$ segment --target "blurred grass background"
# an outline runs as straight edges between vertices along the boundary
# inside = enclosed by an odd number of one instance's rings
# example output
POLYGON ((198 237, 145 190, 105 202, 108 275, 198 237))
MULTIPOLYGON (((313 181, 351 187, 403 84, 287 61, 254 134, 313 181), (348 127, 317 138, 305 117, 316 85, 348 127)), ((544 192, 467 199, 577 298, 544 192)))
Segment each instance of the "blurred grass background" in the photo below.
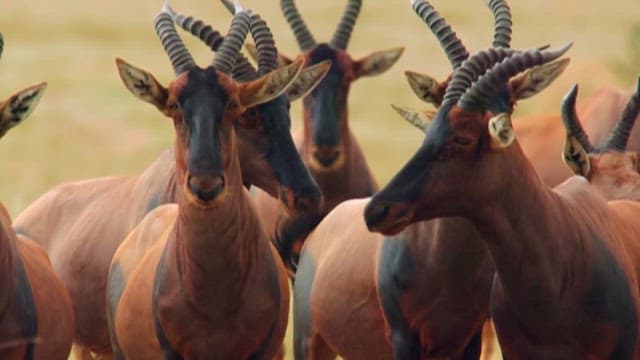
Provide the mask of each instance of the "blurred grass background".
MULTIPOLYGON (((63 181, 108 175, 139 173, 164 148, 172 145, 173 131, 170 122, 154 108, 135 99, 121 84, 114 63, 116 55, 151 71, 165 84, 172 79, 172 70, 152 27, 153 17, 162 4, 160 0, 112 1, 48 0, 2 0, 0 4, 0 29, 5 39, 5 50, 0 62, 1 98, 7 98, 11 92, 43 80, 49 81, 49 86, 39 106, 29 119, 0 142, 0 197, 14 217, 34 199, 52 186, 63 181)), ((354 84, 349 101, 351 126, 361 143, 380 184, 384 184, 415 150, 422 135, 398 117, 388 105, 394 103, 419 108, 424 107, 407 86, 402 72, 408 69, 428 73, 443 80, 451 70, 449 64, 433 35, 415 15, 406 0, 388 1, 365 1, 349 47, 352 56, 359 58, 373 51, 402 45, 407 49, 398 64, 390 71, 378 77, 361 79, 354 84)), ((586 97, 599 85, 632 87, 640 71, 640 8, 631 0, 534 1, 510 0, 514 18, 513 47, 526 48, 546 44, 557 46, 573 40, 574 45, 569 54, 573 61, 565 74, 541 95, 520 104, 517 114, 558 112, 561 97, 575 81, 581 84, 581 97, 586 97)), ((481 0, 433 0, 434 4, 472 52, 491 45, 494 19, 481 0)), ((322 1, 298 0, 298 6, 318 41, 329 40, 344 6, 344 1, 322 1)), ((281 52, 294 56, 298 51, 293 36, 280 13, 278 0, 243 0, 244 5, 259 12, 270 24, 281 52)), ((214 0, 173 0, 172 5, 179 11, 206 19, 222 31, 226 30, 231 16, 214 0)), ((203 45, 184 34, 183 38, 200 64, 207 64, 212 56, 203 45)), ((300 104, 295 104, 291 111, 295 128, 300 127, 300 104)))
MULTIPOLYGON (((172 79, 172 70, 152 27, 153 17, 162 4, 160 0, 112 1, 46 0, 5 0, 1 2, 0 30, 5 36, 5 50, 0 63, 1 99, 20 88, 44 80, 50 83, 41 103, 29 119, 0 142, 0 197, 14 216, 44 191, 61 181, 116 174, 133 174, 141 171, 162 149, 172 145, 173 133, 171 123, 153 108, 129 95, 117 75, 113 59, 118 56, 151 71, 165 84, 172 79)), ((349 102, 352 129, 360 140, 377 179, 382 185, 394 174, 415 149, 422 135, 403 121, 390 109, 390 102, 422 109, 424 105, 411 93, 402 73, 408 69, 428 73, 442 80, 451 70, 435 38, 415 15, 406 1, 365 1, 349 47, 351 53, 356 59, 371 52, 401 45, 407 47, 404 55, 392 70, 378 77, 360 79, 353 85, 349 102)), ((561 97, 574 81, 581 83, 581 97, 585 97, 601 84, 631 88, 640 69, 639 29, 640 9, 629 0, 535 1, 511 0, 514 22, 513 47, 526 48, 548 43, 556 47, 571 40, 575 43, 569 54, 573 61, 565 74, 549 89, 535 98, 521 103, 516 114, 558 111, 561 97)), ((472 52, 488 46, 492 40, 493 19, 481 0, 460 1, 441 0, 433 2, 472 52)), ((345 2, 298 0, 298 6, 318 41, 327 41, 333 32, 345 2)), ((277 0, 244 0, 243 4, 261 13, 271 26, 280 50, 290 56, 298 52, 293 36, 280 13, 277 0)), ((212 0, 173 0, 172 4, 177 10, 204 18, 223 31, 227 28, 230 18, 219 2, 212 0)), ((184 34, 187 44, 200 64, 207 64, 212 56, 203 45, 184 34)), ((295 104, 291 111, 295 128, 300 126, 300 104, 295 104)))

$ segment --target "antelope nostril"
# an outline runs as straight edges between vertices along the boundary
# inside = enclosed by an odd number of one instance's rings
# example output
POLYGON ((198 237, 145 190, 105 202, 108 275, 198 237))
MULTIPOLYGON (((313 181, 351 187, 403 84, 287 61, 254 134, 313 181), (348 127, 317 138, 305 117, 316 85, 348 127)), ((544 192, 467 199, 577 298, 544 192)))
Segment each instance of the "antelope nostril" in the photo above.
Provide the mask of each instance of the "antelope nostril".
POLYGON ((364 214, 367 227, 370 230, 380 223, 385 220, 391 208, 389 204, 379 203, 374 203, 370 202, 365 209, 365 214, 364 214))
POLYGON ((189 188, 193 194, 197 196, 201 200, 205 201, 209 201, 213 199, 221 193, 225 185, 225 181, 223 176, 209 177, 201 177, 189 176, 188 183, 189 188))

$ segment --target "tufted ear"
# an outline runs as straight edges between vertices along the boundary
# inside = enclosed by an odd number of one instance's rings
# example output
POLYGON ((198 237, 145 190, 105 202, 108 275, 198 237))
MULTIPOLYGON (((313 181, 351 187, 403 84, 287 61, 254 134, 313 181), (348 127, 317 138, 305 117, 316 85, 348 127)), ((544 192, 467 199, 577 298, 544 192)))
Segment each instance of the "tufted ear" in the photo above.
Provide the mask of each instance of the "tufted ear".
POLYGON ((403 53, 404 49, 403 47, 375 52, 353 63, 353 70, 356 77, 357 78, 365 76, 375 76, 381 74, 386 71, 394 65, 403 53))
POLYGON ((514 141, 515 137, 514 132, 511 121, 510 115, 507 113, 501 113, 489 119, 488 128, 491 139, 491 148, 495 150, 500 150, 508 147, 514 141))
MULTIPOLYGON (((245 45, 245 49, 247 53, 252 60, 257 63, 258 61, 258 55, 256 46, 252 43, 246 43, 245 45)), ((280 67, 291 64, 294 61, 292 60, 286 56, 283 55, 278 52, 277 61, 278 67, 280 67)))
POLYGON ((423 112, 414 110, 404 107, 397 106, 392 104, 392 108, 405 120, 419 129, 425 133, 432 120, 436 112, 430 111, 423 112))
POLYGON ((120 77, 127 88, 131 93, 140 99, 157 107, 160 111, 165 112, 167 109, 168 90, 159 83, 151 73, 131 65, 119 58, 116 58, 116 63, 120 77))
POLYGON ((563 153, 562 156, 563 162, 571 169, 574 174, 588 177, 591 170, 591 166, 589 157, 586 151, 576 137, 569 135, 565 140, 563 153))
POLYGON ((320 82, 325 77, 331 66, 331 60, 326 60, 314 65, 303 68, 300 72, 298 76, 289 87, 287 91, 287 95, 290 101, 294 101, 305 96, 317 86, 320 82))
POLYGON ((15 126, 28 117, 37 105, 47 85, 46 81, 35 85, 34 85, 15 93, 0 105, 0 138, 10 129, 15 126))
POLYGON ((241 106, 247 108, 255 106, 269 101, 281 95, 292 83, 298 75, 304 63, 304 59, 300 58, 295 60, 292 64, 274 70, 255 80, 248 82, 238 84, 238 98, 241 106))
POLYGON ((514 101, 525 99, 530 97, 538 93, 547 87, 565 70, 571 60, 567 58, 535 67, 524 73, 512 79, 509 83, 512 99, 514 101))
POLYGON ((405 71, 405 75, 410 86, 416 95, 424 102, 432 104, 437 107, 439 107, 442 101, 446 87, 448 82, 439 83, 437 80, 427 75, 411 71, 405 71))

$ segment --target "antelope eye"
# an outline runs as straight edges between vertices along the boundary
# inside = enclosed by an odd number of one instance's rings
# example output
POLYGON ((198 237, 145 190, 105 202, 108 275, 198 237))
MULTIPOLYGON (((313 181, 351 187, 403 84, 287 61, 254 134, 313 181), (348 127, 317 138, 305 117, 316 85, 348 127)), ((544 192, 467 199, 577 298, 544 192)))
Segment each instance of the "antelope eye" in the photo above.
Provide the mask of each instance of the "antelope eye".
POLYGON ((471 139, 456 136, 456 137, 453 138, 453 142, 458 145, 465 146, 471 144, 471 139))

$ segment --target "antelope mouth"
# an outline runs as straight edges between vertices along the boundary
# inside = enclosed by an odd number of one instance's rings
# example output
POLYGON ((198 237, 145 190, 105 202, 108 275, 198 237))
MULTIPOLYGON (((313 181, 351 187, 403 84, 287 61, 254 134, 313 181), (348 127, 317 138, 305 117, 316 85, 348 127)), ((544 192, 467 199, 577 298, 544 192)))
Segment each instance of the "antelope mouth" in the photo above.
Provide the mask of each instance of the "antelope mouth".
POLYGON ((338 147, 324 148, 319 147, 313 150, 312 156, 316 167, 320 168, 329 169, 337 166, 341 163, 342 157, 342 151, 338 147))
POLYGON ((206 177, 199 177, 188 175, 186 185, 187 191, 191 198, 198 204, 202 206, 209 206, 215 202, 220 196, 224 192, 226 183, 224 176, 206 177))
POLYGON ((413 213, 407 205, 399 203, 391 204, 386 204, 372 203, 370 202, 365 209, 365 214, 364 214, 367 227, 371 232, 378 232, 390 236, 396 235, 405 229, 409 225, 412 223, 413 213))

